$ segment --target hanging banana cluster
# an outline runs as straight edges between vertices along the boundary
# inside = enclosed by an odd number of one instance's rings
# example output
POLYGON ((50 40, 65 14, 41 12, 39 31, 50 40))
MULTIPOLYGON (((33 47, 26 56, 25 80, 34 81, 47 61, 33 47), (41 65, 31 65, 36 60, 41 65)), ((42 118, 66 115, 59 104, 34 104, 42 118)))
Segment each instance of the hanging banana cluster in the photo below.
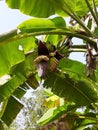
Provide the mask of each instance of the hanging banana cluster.
POLYGON ((62 55, 61 55, 57 52, 54 50, 54 51, 49 53, 49 51, 45 44, 43 42, 39 41, 38 46, 38 56, 34 61, 34 63, 37 69, 39 77, 44 78, 46 77, 47 73, 48 70, 53 71, 55 71, 57 67, 57 65, 59 61, 62 57, 62 55))

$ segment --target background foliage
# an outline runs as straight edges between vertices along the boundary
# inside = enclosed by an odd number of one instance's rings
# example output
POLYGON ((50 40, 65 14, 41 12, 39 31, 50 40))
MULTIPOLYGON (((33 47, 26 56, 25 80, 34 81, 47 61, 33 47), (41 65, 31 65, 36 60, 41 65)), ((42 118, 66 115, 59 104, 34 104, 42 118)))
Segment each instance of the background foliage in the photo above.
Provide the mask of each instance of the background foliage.
MULTIPOLYGON (((0 35, 0 77, 7 76, 6 82, 0 84, 0 100, 1 104, 0 119, 0 129, 2 130, 4 122, 8 126, 9 126, 23 107, 23 105, 20 100, 26 92, 28 90, 31 88, 35 89, 39 86, 41 78, 39 78, 35 64, 36 59, 40 58, 39 53, 40 50, 49 60, 47 63, 50 68, 43 71, 47 74, 46 75, 43 80, 43 86, 46 88, 50 88, 53 93, 47 96, 52 96, 52 103, 56 101, 53 95, 57 94, 59 100, 63 99, 63 103, 56 104, 52 106, 38 122, 42 125, 46 125, 50 123, 51 130, 52 129, 60 128, 60 123, 63 123, 64 130, 85 129, 90 125, 93 129, 97 129, 98 119, 98 102, 98 92, 97 94, 98 86, 98 75, 97 77, 98 70, 97 66, 98 58, 98 47, 97 49, 98 39, 97 37, 98 33, 98 15, 97 11, 98 1, 96 0, 75 0, 71 1, 61 0, 38 0, 28 0, 28 2, 25 0, 18 0, 17 2, 14 0, 5 0, 6 4, 13 9, 19 9, 23 13, 32 16, 32 19, 27 20, 17 25, 17 29, 11 31, 7 33, 0 35), (69 55, 73 52, 85 52, 86 65, 81 62, 69 59, 69 55), (82 40, 82 44, 76 44, 72 41, 74 37, 82 40), (39 36, 43 36, 42 47, 43 48, 39 49, 39 36), (66 24, 65 18, 70 17, 69 22, 70 26, 66 24), (44 54, 44 51, 41 51, 45 47, 49 54, 48 55, 44 54), (56 121, 54 126, 51 122, 56 121)), ((40 59, 37 65, 43 63, 43 59, 40 59)), ((50 103, 51 105, 51 99, 50 103)))

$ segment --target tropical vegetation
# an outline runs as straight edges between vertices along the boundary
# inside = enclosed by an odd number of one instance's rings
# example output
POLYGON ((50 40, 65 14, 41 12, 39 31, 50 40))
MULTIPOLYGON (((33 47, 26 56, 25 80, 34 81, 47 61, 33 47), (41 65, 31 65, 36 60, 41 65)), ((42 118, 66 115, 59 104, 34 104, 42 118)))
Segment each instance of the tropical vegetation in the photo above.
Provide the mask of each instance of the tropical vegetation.
POLYGON ((51 99, 46 100, 45 105, 50 106, 47 111, 38 122, 40 124, 44 126, 50 123, 50 129, 54 129, 71 130, 85 130, 89 129, 98 130, 98 66, 98 4, 98 0, 55 0, 27 0, 5 0, 6 4, 11 8, 20 10, 24 14, 32 16, 32 18, 27 20, 19 24, 16 29, 0 35, 0 78, 6 77, 6 81, 0 84, 0 100, 1 104, 0 117, 0 130, 3 130, 3 126, 5 123, 8 127, 13 121, 19 112, 23 107, 23 105, 20 100, 26 92, 27 90, 31 88, 35 89, 40 86, 40 82, 43 83, 44 88, 51 89, 52 93, 50 95, 51 99), (77 52, 77 55, 82 52, 85 54, 85 63, 79 62, 77 57, 75 60, 70 59, 70 54, 73 54, 77 52), (77 45, 75 38, 81 39, 81 45, 79 42, 77 45), (63 125, 61 128, 60 125, 63 121, 63 125), (52 101, 52 106, 48 103, 52 101), (57 101, 57 104, 53 103, 57 101), (69 24, 66 23, 69 22, 69 24))

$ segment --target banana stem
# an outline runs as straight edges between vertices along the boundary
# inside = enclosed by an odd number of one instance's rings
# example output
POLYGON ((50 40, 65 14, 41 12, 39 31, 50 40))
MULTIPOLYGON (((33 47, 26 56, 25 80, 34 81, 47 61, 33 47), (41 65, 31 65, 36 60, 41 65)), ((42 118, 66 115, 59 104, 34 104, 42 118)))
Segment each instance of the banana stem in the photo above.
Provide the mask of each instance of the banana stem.
POLYGON ((86 52, 86 49, 82 49, 74 48, 76 49, 72 49, 68 51, 69 53, 76 52, 86 52))
POLYGON ((94 11, 94 12, 96 16, 97 17, 98 17, 97 10, 95 3, 95 0, 92 0, 94 11))
POLYGON ((75 48, 82 49, 86 49, 86 45, 73 45, 72 48, 74 49, 75 48))
POLYGON ((15 36, 15 33, 13 32, 14 33, 13 35, 11 31, 10 30, 11 34, 10 38, 8 38, 8 37, 10 33, 7 33, 1 36, 2 40, 1 41, 3 42, 0 42, 0 45, 5 44, 12 41, 16 41, 14 40, 25 38, 33 36, 46 35, 48 34, 53 35, 57 34, 60 35, 65 35, 78 38, 85 40, 87 42, 88 42, 93 45, 96 46, 96 42, 92 39, 90 39, 92 38, 82 34, 79 34, 79 32, 71 32, 67 30, 68 31, 61 29, 57 30, 47 31, 36 32, 24 34, 19 34, 15 36))
MULTIPOLYGON (((88 36, 93 36, 93 35, 89 29, 89 28, 85 26, 84 22, 79 18, 69 6, 65 1, 65 6, 69 8, 68 9, 71 13, 69 15, 82 27, 83 27, 83 29, 90 35, 88 36)), ((65 11, 66 11, 66 10, 65 9, 65 11)))

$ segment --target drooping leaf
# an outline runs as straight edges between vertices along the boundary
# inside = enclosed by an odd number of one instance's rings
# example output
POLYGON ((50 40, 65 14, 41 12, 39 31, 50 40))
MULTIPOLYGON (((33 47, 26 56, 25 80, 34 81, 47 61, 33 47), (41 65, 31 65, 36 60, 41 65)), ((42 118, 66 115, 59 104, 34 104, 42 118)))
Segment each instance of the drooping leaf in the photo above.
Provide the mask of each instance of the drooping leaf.
POLYGON ((11 69, 11 74, 13 75, 15 73, 20 72, 24 77, 29 78, 30 75, 35 73, 36 69, 35 71, 34 59, 37 57, 37 53, 36 52, 32 52, 30 53, 25 56, 25 60, 11 69))
POLYGON ((10 42, 1 46, 0 47, 0 77, 4 75, 9 73, 10 69, 15 65, 25 60, 25 56, 24 53, 26 53, 31 50, 33 50, 36 46, 35 41, 36 43, 36 39, 34 37, 31 37, 27 38, 21 39, 11 42, 10 42))
MULTIPOLYGON (((36 52, 32 52, 32 53, 27 54, 24 61, 21 63, 12 68, 11 73, 12 75, 16 73, 16 75, 18 71, 19 72, 27 79, 25 80, 26 84, 27 84, 34 89, 35 89, 39 86, 38 79, 36 77, 36 69, 34 64, 34 60, 37 56, 37 53, 36 52)), ((25 89, 25 87, 22 88, 25 89)), ((28 89, 27 86, 26 89, 28 89)), ((21 85, 24 86, 26 85, 21 85)))
POLYGON ((4 85, 0 86, 0 102, 1 102, 11 96, 14 91, 19 87, 19 85, 23 84, 24 81, 26 81, 26 79, 22 74, 18 72, 17 75, 14 75, 11 80, 10 80, 6 83, 4 85))
POLYGON ((42 125, 44 125, 57 118, 58 117, 60 117, 66 110, 65 111, 66 107, 62 106, 60 107, 56 108, 58 107, 52 108, 51 108, 42 116, 38 122, 39 123, 42 125), (53 118, 54 118, 54 119, 53 120, 53 118))
POLYGON ((96 69, 90 78, 89 80, 86 75, 86 66, 82 63, 78 61, 73 60, 65 58, 63 58, 59 61, 58 68, 62 70, 62 72, 64 72, 68 74, 69 74, 69 76, 76 80, 79 80, 83 78, 84 80, 84 78, 89 81, 90 79, 94 81, 97 83, 98 82, 98 78, 97 73, 98 75, 98 70, 96 69))
MULTIPOLYGON (((98 120, 96 118, 96 113, 89 112, 86 116, 86 114, 81 114, 81 112, 79 113, 78 111, 78 113, 74 111, 80 106, 73 105, 68 103, 66 103, 63 105, 58 107, 52 108, 51 108, 39 119, 38 123, 42 124, 40 125, 45 125, 56 120, 57 119, 59 119, 63 114, 67 115, 65 117, 65 121, 66 121, 68 125, 69 123, 69 127, 72 125, 72 128, 76 130, 82 130, 82 128, 84 128, 88 125, 92 124, 96 124, 98 120), (70 124, 71 122, 71 125, 70 124)), ((79 109, 81 109, 80 107, 79 109)))
MULTIPOLYGON (((17 99, 17 101, 14 101, 8 105, 7 106, 5 109, 5 110, 2 116, 4 122, 9 126, 10 124, 16 116, 21 109, 22 108, 21 105, 18 104, 20 104, 18 100, 24 95, 26 92, 27 89, 29 89, 22 84, 25 82, 27 82, 27 79, 30 74, 34 72, 33 70, 35 69, 34 64, 33 66, 33 61, 35 58, 37 54, 35 53, 29 53, 31 54, 27 54, 25 60, 26 61, 21 62, 23 63, 18 64, 12 68, 10 74, 11 72, 12 77, 9 81, 0 87, 0 99, 1 99, 0 101, 2 101, 8 98, 13 94, 15 99, 16 100, 16 98, 17 96, 18 101, 17 99), (14 107, 12 110, 12 106, 18 107, 20 108, 16 108, 14 111, 14 107), (10 114, 9 113, 12 113, 8 111, 12 111, 13 109, 12 115, 10 114), (10 118, 8 121, 9 116, 13 116, 11 117, 10 118), (6 112, 8 112, 8 113, 7 115, 6 112), (14 104, 15 102, 16 106, 14 104), (24 86, 21 86, 22 85, 24 86), (12 104, 13 103, 13 106, 12 104)), ((32 84, 34 82, 35 84, 34 80, 32 80, 32 84)), ((38 83, 37 86, 39 85, 38 83)))
POLYGON ((18 26, 19 29, 23 32, 32 32, 47 31, 55 29, 63 28, 67 27, 66 26, 64 19, 61 17, 56 17, 52 19, 39 18, 41 19, 37 18, 33 18, 25 21, 18 26))
POLYGON ((8 103, 6 107, 5 111, 2 117, 2 120, 9 126, 15 118, 23 106, 19 100, 13 96, 11 96, 8 101, 8 103))
POLYGON ((75 79, 80 79, 82 77, 86 77, 86 75, 85 68, 86 68, 84 64, 78 61, 72 60, 67 58, 63 58, 59 61, 58 68, 60 69, 64 72, 68 73, 70 77, 77 78, 75 79))
MULTIPOLYGON (((48 17, 54 14, 60 14, 66 16, 66 12, 63 11, 66 10, 70 12, 70 10, 71 10, 79 16, 83 16, 85 13, 89 12, 89 10, 86 4, 85 0, 72 0, 74 1, 70 0, 68 1, 64 0, 60 1, 62 0, 46 0, 48 1, 44 0, 38 0, 40 1, 36 0, 28 0, 28 2, 25 0, 19 0, 16 2, 13 0, 6 0, 6 2, 10 8, 18 9, 23 13, 33 16, 38 17, 48 17)), ((95 0, 95 4, 98 5, 98 1, 96 0, 95 0)), ((92 1, 90 0, 89 0, 90 4, 91 5, 92 5, 92 1)))
POLYGON ((60 116, 71 110, 73 110, 77 107, 74 105, 64 104, 64 105, 57 107, 51 108, 39 119, 38 123, 40 123, 42 125, 46 125, 46 124, 51 122, 59 118, 60 117, 62 117, 60 116))
POLYGON ((45 80, 44 86, 48 88, 51 88, 52 92, 57 95, 64 98, 69 101, 71 102, 75 102, 77 104, 81 106, 86 105, 88 105, 92 103, 96 102, 97 99, 98 101, 98 96, 96 90, 94 86, 96 84, 94 84, 88 80, 84 79, 80 79, 78 82, 78 80, 76 81, 70 78, 69 77, 67 74, 65 74, 62 76, 61 74, 49 73, 48 77, 49 78, 45 80))
POLYGON ((26 92, 26 90, 24 88, 20 87, 18 87, 14 92, 13 94, 16 98, 21 99, 26 92))
POLYGON ((28 2, 25 0, 18 0, 17 2, 13 0, 6 0, 7 3, 9 7, 17 9, 19 9, 24 13, 32 16, 47 17, 51 14, 51 15, 54 14, 54 10, 52 6, 50 6, 51 4, 52 3, 48 0, 49 1, 43 0, 38 0, 40 1, 34 0, 28 0, 28 2), (44 5, 43 6, 43 7, 40 6, 44 5))

